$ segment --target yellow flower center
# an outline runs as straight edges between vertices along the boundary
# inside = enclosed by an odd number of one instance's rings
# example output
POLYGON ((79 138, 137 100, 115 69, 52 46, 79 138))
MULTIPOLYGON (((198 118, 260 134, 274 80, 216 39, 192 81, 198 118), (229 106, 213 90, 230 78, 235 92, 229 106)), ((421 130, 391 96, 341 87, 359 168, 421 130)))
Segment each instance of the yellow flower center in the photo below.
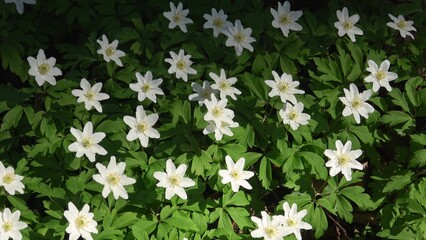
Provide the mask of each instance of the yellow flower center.
POLYGON ((10 221, 6 221, 2 226, 2 228, 4 231, 5 232, 11 231, 13 228, 13 223, 10 221))
POLYGON ((115 53, 115 49, 110 46, 111 47, 107 47, 105 51, 106 55, 109 57, 110 57, 115 53))
POLYGON ((89 101, 93 101, 95 97, 97 94, 97 93, 91 90, 89 90, 85 95, 85 96, 89 101))
POLYGON ((213 117, 217 118, 221 116, 222 114, 222 108, 221 108, 217 106, 216 106, 212 109, 212 113, 213 117))
POLYGON ((219 83, 219 88, 223 90, 228 90, 230 87, 230 85, 228 81, 226 80, 224 80, 219 83))
POLYGON ((239 179, 240 178, 240 174, 239 171, 235 170, 232 170, 230 173, 231 177, 235 179, 239 179))
POLYGON ((8 173, 4 175, 3 178, 3 182, 6 184, 11 184, 15 179, 15 175, 12 173, 8 173))
POLYGON ((343 23, 343 27, 345 30, 349 30, 352 29, 353 25, 352 22, 351 22, 347 20, 343 23))
POLYGON ((83 215, 79 215, 75 220, 75 225, 77 229, 80 229, 85 228, 89 221, 88 221, 87 217, 83 215))
POLYGON ((292 227, 296 225, 297 223, 297 221, 293 218, 289 218, 291 219, 288 219, 286 223, 287 223, 287 226, 292 227))
POLYGON ((82 143, 83 147, 88 148, 94 145, 92 138, 87 137, 83 137, 82 139, 82 143))
POLYGON ((172 175, 169 179, 171 185, 174 186, 179 186, 181 181, 181 178, 180 177, 176 175, 172 175))
POLYGON ((264 229, 265 233, 265 235, 269 238, 270 238, 274 237, 278 235, 278 231, 276 227, 272 226, 269 226, 264 229))
POLYGON ((241 32, 237 33, 235 36, 234 34, 234 38, 237 43, 241 43, 244 42, 245 38, 245 35, 242 33, 241 32))
POLYGON ((108 174, 106 180, 108 184, 114 186, 120 183, 121 177, 117 172, 113 172, 108 174))
POLYGON ((284 25, 289 23, 290 21, 290 17, 286 14, 284 15, 282 15, 280 19, 280 23, 284 25))
POLYGON ((213 26, 218 27, 216 28, 221 28, 223 26, 224 22, 223 20, 219 18, 215 18, 213 21, 213 26))
POLYGON ((399 21, 396 25, 398 25, 396 26, 402 29, 406 28, 407 24, 407 22, 403 20, 399 21))
POLYGON ((141 90, 145 93, 146 93, 151 89, 151 85, 146 83, 147 84, 144 84, 141 86, 141 90))
POLYGON ((354 109, 356 109, 362 106, 363 105, 363 101, 358 97, 356 97, 352 100, 351 104, 354 109))
POLYGON ((338 162, 340 166, 346 166, 350 161, 349 157, 346 155, 342 155, 338 157, 338 162))
POLYGON ((202 90, 204 91, 201 91, 200 96, 201 94, 201 97, 205 99, 209 99, 210 101, 211 92, 206 90, 202 90))
POLYGON ((294 110, 290 111, 287 115, 287 116, 290 120, 294 120, 297 119, 298 115, 299 114, 295 111, 294 110))
POLYGON ((44 64, 39 65, 38 70, 41 75, 44 75, 48 73, 49 72, 51 68, 49 64, 47 63, 42 63, 44 64))
POLYGON ((142 132, 142 133, 146 131, 148 128, 148 124, 145 122, 141 122, 143 123, 139 123, 137 126, 137 130, 138 132, 142 132))
POLYGON ((281 81, 277 84, 277 87, 279 91, 284 93, 288 91, 289 89, 289 84, 285 82, 281 81))
POLYGON ((378 71, 376 75, 377 80, 379 80, 379 81, 385 78, 386 77, 386 73, 382 71, 378 71))
POLYGON ((182 19, 182 15, 180 13, 176 13, 173 17, 174 18, 172 18, 174 22, 179 23, 182 19))
POLYGON ((186 66, 186 61, 184 59, 180 59, 176 64, 177 69, 182 70, 184 70, 186 66))

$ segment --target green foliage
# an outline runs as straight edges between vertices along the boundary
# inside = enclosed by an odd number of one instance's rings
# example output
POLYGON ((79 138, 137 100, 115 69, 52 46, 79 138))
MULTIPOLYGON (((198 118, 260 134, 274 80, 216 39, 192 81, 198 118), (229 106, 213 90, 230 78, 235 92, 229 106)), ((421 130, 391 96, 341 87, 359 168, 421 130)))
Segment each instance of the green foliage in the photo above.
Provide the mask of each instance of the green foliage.
POLYGON ((185 33, 178 28, 170 29, 162 12, 169 11, 169 0, 127 1, 103 0, 77 1, 39 1, 34 5, 25 4, 25 13, 19 16, 14 5, 0 0, 0 161, 6 167, 13 167, 17 175, 23 176, 24 194, 10 194, 0 185, 0 212, 7 208, 21 211, 20 220, 29 225, 21 231, 24 239, 69 239, 65 230, 68 224, 63 214, 69 201, 80 207, 88 203, 100 233, 92 235, 94 239, 134 239, 143 240, 166 239, 251 239, 250 233, 259 227, 250 219, 266 210, 270 216, 283 213, 283 202, 296 203, 299 211, 305 208, 307 215, 302 219, 314 229, 301 231, 304 239, 426 239, 426 123, 426 67, 425 1, 323 1, 316 3, 292 1, 291 10, 303 10, 303 16, 297 21, 304 28, 300 31, 291 31, 286 38, 280 30, 273 27, 270 8, 277 8, 275 1, 183 1, 183 7, 190 10, 188 17, 194 21, 185 33), (223 67, 227 77, 237 77, 236 88, 242 92, 235 100, 228 97, 227 108, 233 110, 239 126, 231 129, 233 135, 216 140, 214 134, 204 135, 206 107, 189 100, 188 96, 194 92, 191 83, 213 82, 208 73, 218 73, 223 67), (390 62, 390 71, 398 74, 398 78, 390 83, 392 91, 388 92, 382 87, 367 100, 376 110, 357 125, 351 116, 342 116, 344 105, 339 99, 353 82, 361 92, 373 86, 364 80, 370 73, 366 70, 369 59, 379 64, 387 58, 390 62), (279 113, 285 105, 278 97, 269 96, 271 89, 264 81, 273 79, 272 72, 291 74, 305 93, 295 95, 310 118, 307 125, 301 125, 296 131, 284 123, 279 113), (236 56, 234 49, 225 46, 227 38, 223 33, 214 39, 211 29, 203 29, 203 14, 210 14, 212 8, 223 9, 232 23, 239 18, 245 28, 251 27, 254 52, 244 49, 241 56, 236 56), (93 179, 97 163, 107 165, 111 155, 126 163, 125 175, 137 180, 135 184, 126 186, 129 199, 102 197, 103 186, 93 179), (195 187, 185 188, 188 197, 186 201, 176 196, 168 201, 153 174, 157 171, 164 171, 166 159, 172 159, 176 165, 185 164, 189 167, 185 175, 195 181, 195 187), (331 178, 324 150, 335 149, 336 140, 352 141, 352 149, 362 149, 362 155, 357 160, 363 164, 363 170, 353 170, 350 182, 341 173, 331 178), (109 152, 106 156, 96 155, 96 162, 90 162, 86 156, 78 158, 68 148, 76 140, 70 131, 71 127, 81 130, 89 120, 93 123, 94 131, 107 134, 100 144, 109 152), (148 114, 157 113, 160 119, 153 127, 161 134, 157 140, 150 137, 148 147, 142 147, 140 140, 128 141, 126 137, 130 129, 124 122, 124 116, 134 116, 138 105, 142 105, 148 114), (38 86, 33 76, 29 75, 28 56, 36 57, 38 49, 44 49, 47 58, 54 57, 63 75, 55 77, 58 84, 38 86), (218 172, 226 167, 225 158, 228 154, 234 160, 245 158, 244 170, 253 172, 255 176, 248 180, 253 189, 249 190, 242 187, 235 194, 229 184, 223 184, 218 172), (79 88, 81 78, 104 84, 101 89, 111 97, 101 102, 103 111, 87 110, 70 92, 79 88), (165 95, 157 95, 157 103, 146 99, 140 102, 129 84, 136 83, 136 71, 143 75, 148 71, 163 81, 160 86, 165 95), (350 15, 358 13, 361 20, 356 24, 365 32, 353 43, 347 36, 339 37, 333 24, 337 19, 335 11, 348 6, 350 15), (177 52, 181 49, 191 56, 192 66, 198 74, 188 76, 188 83, 168 72, 169 64, 164 61, 171 51, 177 52), (97 41, 104 33, 110 41, 119 40, 118 48, 127 54, 121 58, 124 67, 105 61, 97 51, 100 47, 97 41), (399 32, 386 26, 389 13, 414 21, 414 39, 401 37, 399 32))

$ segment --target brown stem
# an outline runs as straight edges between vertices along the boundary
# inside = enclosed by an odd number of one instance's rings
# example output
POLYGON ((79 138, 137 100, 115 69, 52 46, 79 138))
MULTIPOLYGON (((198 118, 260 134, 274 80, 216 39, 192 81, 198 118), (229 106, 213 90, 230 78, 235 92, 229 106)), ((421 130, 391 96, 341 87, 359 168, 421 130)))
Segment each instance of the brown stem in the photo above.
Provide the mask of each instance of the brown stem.
POLYGON ((339 222, 335 219, 326 211, 325 212, 326 214, 329 219, 333 221, 332 222, 336 225, 336 231, 339 237, 340 237, 340 231, 338 230, 341 230, 344 236, 347 240, 350 240, 351 239, 347 234, 346 230, 341 226, 339 222))

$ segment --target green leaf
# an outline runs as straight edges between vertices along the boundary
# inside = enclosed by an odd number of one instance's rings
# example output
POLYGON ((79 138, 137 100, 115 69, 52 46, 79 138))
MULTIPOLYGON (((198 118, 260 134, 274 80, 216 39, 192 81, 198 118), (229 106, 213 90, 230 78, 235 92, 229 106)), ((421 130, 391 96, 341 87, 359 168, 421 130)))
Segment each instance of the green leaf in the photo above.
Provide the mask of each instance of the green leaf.
POLYGON ((248 197, 243 191, 239 191, 233 195, 229 200, 230 201, 225 202, 223 206, 231 205, 238 206, 246 206, 250 204, 250 200, 249 202, 248 197))
POLYGON ((350 131, 356 135, 363 143, 371 145, 374 143, 374 138, 372 134, 372 131, 369 130, 367 126, 352 126, 351 128, 350 126, 350 131))
POLYGON ((398 88, 393 88, 391 92, 388 94, 394 98, 392 101, 395 104, 403 108, 404 111, 409 112, 410 112, 410 107, 408 103, 403 94, 398 88))
POLYGON ((260 164, 259 174, 259 178, 261 181, 262 186, 266 189, 269 189, 272 179, 272 171, 270 161, 265 157, 263 157, 260 164))
POLYGON ((363 209, 366 209, 372 205, 372 200, 371 202, 370 197, 368 194, 364 193, 364 188, 360 186, 350 186, 352 187, 347 187, 340 190, 340 193, 354 202, 360 207, 363 209))
POLYGON ((137 216, 137 213, 131 212, 125 212, 115 219, 115 220, 111 226, 115 228, 118 229, 131 225, 139 219, 137 216))
POLYGON ((227 208, 226 210, 229 214, 233 221, 237 224, 240 229, 242 229, 245 227, 253 226, 253 222, 250 219, 250 214, 246 209, 238 207, 239 208, 227 208))
POLYGON ((409 163, 409 167, 413 167, 417 166, 418 167, 422 167, 426 165, 426 149, 420 149, 416 151, 413 154, 412 158, 411 158, 409 163))
POLYGON ((405 173, 402 175, 395 175, 391 177, 389 182, 387 182, 385 186, 382 191, 382 192, 386 193, 391 192, 402 189, 407 185, 411 183, 414 173, 411 171, 405 170, 405 173))
POLYGON ((22 106, 21 105, 17 105, 6 113, 3 118, 2 124, 0 130, 0 131, 4 131, 9 129, 13 127, 16 128, 22 116, 23 110, 22 106))
POLYGON ((189 217, 177 216, 173 216, 164 220, 162 220, 166 223, 167 223, 172 226, 183 230, 198 231, 198 227, 197 226, 189 217))

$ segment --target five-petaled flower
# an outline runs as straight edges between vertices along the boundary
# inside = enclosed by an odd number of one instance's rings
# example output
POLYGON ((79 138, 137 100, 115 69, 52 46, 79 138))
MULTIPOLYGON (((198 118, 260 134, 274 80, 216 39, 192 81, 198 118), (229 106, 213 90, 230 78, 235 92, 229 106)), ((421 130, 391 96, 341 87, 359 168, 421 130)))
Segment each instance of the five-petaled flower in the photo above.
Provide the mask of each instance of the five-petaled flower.
POLYGON ((159 139, 160 135, 158 131, 152 127, 157 121, 160 115, 154 113, 147 115, 142 105, 136 107, 136 117, 126 116, 125 115, 123 119, 126 124, 131 128, 126 137, 127 141, 134 141, 135 139, 139 139, 142 147, 147 147, 148 145, 149 138, 155 138, 159 139))
POLYGON ((228 26, 232 25, 232 23, 226 20, 227 16, 221 8, 218 13, 215 8, 212 8, 212 13, 211 15, 207 14, 202 15, 208 21, 204 23, 203 28, 206 29, 213 29, 213 36, 216 38, 219 34, 224 32, 228 26))
POLYGON ((299 126, 300 125, 307 125, 309 120, 310 120, 310 115, 302 112, 304 108, 304 107, 303 103, 299 102, 297 102, 294 106, 290 103, 286 102, 284 108, 279 111, 279 115, 280 115, 282 119, 284 124, 289 124, 290 126, 293 130, 297 130, 299 126))
POLYGON ((290 2, 286 1, 282 4, 278 2, 278 10, 276 10, 272 8, 270 9, 272 16, 273 14, 274 19, 272 22, 272 26, 276 28, 280 28, 284 36, 288 37, 289 31, 289 30, 300 31, 303 29, 301 25, 295 22, 303 15, 301 14, 303 14, 301 10, 295 11, 290 11, 290 2))
POLYGON ((204 81, 202 86, 199 84, 194 82, 190 84, 195 92, 188 97, 190 101, 198 101, 199 105, 200 106, 202 106, 204 104, 204 100, 211 100, 211 94, 215 94, 220 91, 217 90, 212 88, 209 81, 204 81))
POLYGON ((109 43, 109 41, 105 34, 102 35, 102 40, 97 40, 101 47, 101 49, 97 50, 97 54, 102 54, 105 61, 107 62, 114 61, 118 66, 122 67, 123 65, 120 59, 120 57, 126 56, 124 55, 126 54, 122 51, 117 49, 118 43, 120 42, 116 39, 111 43, 109 43))
POLYGON ((295 96, 293 95, 298 94, 302 94, 306 93, 302 90, 296 89, 296 87, 300 85, 299 81, 293 81, 293 79, 291 75, 284 73, 283 73, 281 77, 279 76, 277 72, 273 71, 272 70, 273 77, 274 75, 274 80, 265 80, 265 84, 272 88, 268 95, 271 97, 278 96, 280 96, 281 101, 285 104, 288 100, 289 101, 294 104, 297 104, 297 100, 295 96))
POLYGON ((255 230, 251 231, 251 236, 254 238, 264 238, 264 240, 282 240, 282 239, 284 235, 282 224, 282 217, 278 216, 272 216, 272 220, 271 218, 265 211, 261 211, 262 219, 258 218, 259 217, 252 216, 251 219, 256 224, 258 228, 255 230))
POLYGON ((406 38, 407 35, 414 39, 414 36, 409 32, 412 31, 417 31, 416 28, 415 28, 412 26, 414 22, 405 20, 405 18, 401 15, 398 16, 398 18, 390 14, 387 15, 394 21, 392 22, 388 22, 387 25, 388 26, 396 30, 400 31, 400 33, 401 37, 406 38))
POLYGON ((39 86, 41 86, 46 82, 50 83, 52 85, 56 85, 56 81, 55 76, 59 76, 63 74, 62 73, 60 69, 56 67, 55 66, 56 60, 53 56, 48 59, 47 60, 44 51, 45 50, 39 49, 38 54, 36 59, 33 57, 28 57, 27 60, 30 64, 30 68, 28 72, 29 75, 34 76, 36 81, 39 86))
POLYGON ((82 103, 80 102, 84 102, 86 110, 90 110, 93 106, 98 112, 102 113, 102 107, 99 101, 109 99, 109 95, 105 93, 101 93, 100 91, 102 87, 103 83, 97 83, 92 86, 90 84, 85 78, 82 78, 80 84, 81 89, 75 89, 71 92, 74 96, 78 97, 77 102, 82 103))
POLYGON ((22 194, 24 193, 24 189, 25 187, 22 181, 24 177, 20 175, 15 174, 15 172, 14 168, 10 166, 6 168, 5 167, 1 161, 0 162, 0 186, 3 186, 8 194, 13 195, 15 195, 15 192, 18 192, 22 194))
POLYGON ((221 69, 220 74, 220 76, 212 72, 209 73, 209 76, 216 82, 210 86, 212 87, 212 88, 220 91, 220 98, 222 99, 227 97, 225 96, 230 96, 233 100, 237 100, 236 99, 235 93, 236 94, 238 95, 242 93, 236 88, 232 86, 237 82, 237 78, 235 77, 227 78, 224 69, 221 69))
POLYGON ((245 158, 241 158, 235 163, 229 155, 228 154, 225 158, 226 163, 227 167, 227 170, 219 170, 219 174, 222 178, 222 179, 221 183, 226 184, 230 182, 231 184, 232 191, 237 192, 239 191, 239 187, 241 186, 247 189, 252 189, 252 187, 247 180, 253 176, 255 174, 251 171, 244 171, 245 158))
POLYGON ((138 101, 142 101, 146 98, 150 99, 152 102, 156 103, 156 95, 164 95, 164 93, 160 87, 159 89, 159 85, 163 82, 162 78, 154 79, 153 81, 153 77, 151 71, 147 71, 145 75, 146 76, 143 76, 138 72, 135 73, 138 82, 136 83, 129 84, 130 89, 134 91, 138 92, 138 101))
POLYGON ((250 28, 243 28, 243 27, 240 20, 236 20, 234 25, 230 24, 227 29, 223 32, 228 38, 225 43, 226 46, 231 47, 235 47, 236 55, 240 56, 244 48, 248 49, 251 52, 255 51, 251 45, 251 43, 256 41, 252 36, 251 38, 252 29, 250 28))
POLYGON ((211 121, 215 122, 216 125, 220 126, 222 121, 223 122, 231 122, 234 116, 234 112, 226 107, 227 103, 227 99, 225 98, 222 99, 218 101, 215 95, 213 93, 211 96, 211 100, 205 99, 204 103, 208 111, 204 116, 204 120, 207 121, 211 121))
POLYGON ((192 19, 185 17, 188 15, 189 11, 188 9, 183 9, 183 4, 179 1, 177 8, 172 1, 171 3, 170 1, 170 11, 168 12, 164 12, 163 14, 170 22, 168 26, 170 30, 171 29, 175 28, 177 26, 186 34, 187 30, 186 24, 193 23, 192 19))
POLYGON ((88 121, 85 125, 82 131, 71 127, 70 131, 77 141, 69 145, 68 148, 71 152, 76 152, 76 157, 79 158, 84 155, 88 158, 90 162, 95 162, 95 154, 106 155, 107 151, 103 147, 98 144, 104 137, 105 139, 106 134, 102 132, 93 132, 93 127, 92 122, 88 121))
POLYGON ((346 116, 353 115, 356 123, 360 124, 360 116, 361 116, 367 119, 370 113, 374 112, 374 108, 370 104, 366 102, 372 94, 372 90, 366 90, 360 94, 358 89, 355 84, 351 83, 348 89, 344 88, 345 97, 339 97, 340 101, 345 105, 342 115, 346 117, 346 116))
POLYGON ((12 238, 14 240, 20 240, 22 239, 22 235, 20 231, 28 226, 25 222, 19 221, 21 212, 17 209, 13 214, 9 208, 5 208, 2 213, 1 211, 0 214, 0 239, 5 240, 9 240, 7 239, 12 238))
POLYGON ((93 175, 93 179, 104 186, 102 193, 102 195, 105 199, 112 191, 115 199, 121 197, 124 199, 128 199, 128 195, 126 190, 123 186, 134 184, 136 180, 128 177, 123 174, 126 166, 125 162, 116 163, 116 156, 111 156, 108 166, 106 166, 100 163, 96 163, 96 167, 100 173, 93 175))
POLYGON ((294 202, 291 207, 291 209, 288 203, 289 202, 284 202, 283 207, 284 212, 284 216, 280 216, 281 221, 282 225, 283 231, 284 236, 286 236, 293 233, 298 240, 302 239, 300 231, 302 229, 308 230, 312 229, 312 226, 308 223, 302 221, 302 218, 307 214, 307 210, 305 209, 304 209, 299 212, 297 212, 297 206, 294 202))
POLYGON ((371 74, 365 78, 363 79, 367 82, 371 82, 373 83, 373 87, 372 88, 373 92, 376 92, 382 87, 386 88, 387 91, 391 91, 392 89, 389 83, 389 82, 394 80, 398 78, 398 77, 397 73, 389 72, 390 63, 388 59, 384 61, 380 64, 380 68, 374 61, 368 59, 368 63, 369 67, 366 70, 370 72, 371 74))
POLYGON ((166 172, 159 172, 161 171, 154 172, 154 178, 158 179, 157 187, 166 188, 165 193, 165 198, 169 200, 175 195, 177 195, 181 198, 187 200, 187 195, 184 188, 195 186, 195 182, 192 179, 184 177, 185 173, 187 169, 187 164, 181 164, 177 169, 171 159, 166 160, 166 172))
POLYGON ((356 41, 355 36, 356 35, 363 35, 363 31, 354 25, 359 21, 359 15, 355 14, 349 17, 348 10, 345 6, 342 10, 343 11, 337 10, 336 12, 336 16, 337 14, 338 21, 334 23, 334 25, 338 30, 338 35, 341 37, 345 35, 346 33, 350 38, 353 43, 354 42, 356 41))
POLYGON ((5 0, 5 3, 15 3, 17 12, 20 14, 23 14, 24 10, 24 3, 29 4, 36 4, 36 0, 5 0))
POLYGON ((351 150, 352 146, 352 142, 348 140, 345 145, 339 140, 335 141, 336 150, 327 149, 324 153, 330 160, 326 162, 325 166, 330 168, 330 176, 336 176, 340 171, 349 182, 352 178, 352 168, 354 169, 363 170, 363 165, 359 162, 356 159, 362 155, 362 150, 358 149, 359 150, 351 150))
POLYGON ((77 240, 80 236, 84 239, 89 240, 93 240, 91 233, 98 234, 97 225, 97 221, 93 220, 94 214, 91 212, 89 212, 90 208, 88 204, 84 205, 80 212, 73 203, 69 201, 68 206, 68 210, 64 211, 64 215, 67 220, 69 224, 66 229, 66 231, 69 235, 69 240, 77 240))
POLYGON ((165 61, 171 65, 167 72, 170 74, 174 73, 176 74, 176 78, 180 78, 184 80, 186 83, 188 80, 188 74, 196 74, 197 72, 196 70, 190 67, 193 63, 190 59, 191 55, 185 55, 183 49, 180 49, 179 53, 177 55, 174 51, 169 51, 171 58, 166 58, 165 61))

